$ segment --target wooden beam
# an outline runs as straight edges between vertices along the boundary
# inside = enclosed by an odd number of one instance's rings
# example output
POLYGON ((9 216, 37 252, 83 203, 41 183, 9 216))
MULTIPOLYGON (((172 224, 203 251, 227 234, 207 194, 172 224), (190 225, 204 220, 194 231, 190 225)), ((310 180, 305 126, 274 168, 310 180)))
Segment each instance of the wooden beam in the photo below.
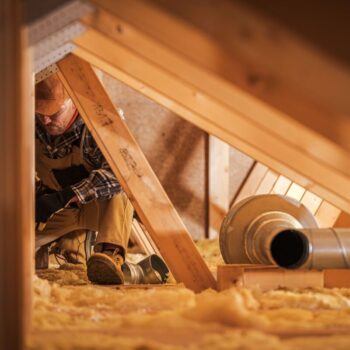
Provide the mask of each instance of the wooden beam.
POLYGON ((264 194, 269 194, 272 190, 275 184, 278 179, 278 174, 277 174, 269 169, 260 183, 255 193, 255 195, 264 194))
MULTIPOLYGON (((285 131, 286 135, 298 135, 299 145, 287 142, 278 135, 274 134, 256 122, 252 122, 249 118, 208 95, 199 89, 183 81, 175 75, 168 72, 132 52, 113 40, 109 39, 93 30, 89 30, 74 42, 80 47, 74 52, 81 57, 120 80, 160 103, 209 133, 218 137, 263 163, 268 165, 271 169, 292 179, 304 187, 344 209, 350 211, 350 177, 342 171, 346 168, 350 170, 350 160, 346 153, 338 148, 336 153, 333 145, 322 139, 313 137, 312 147, 307 146, 307 137, 303 143, 307 148, 301 147, 300 138, 305 130, 300 126, 293 131, 285 131), (309 154, 310 149, 317 151, 318 157, 309 154), (342 169, 336 169, 334 163, 335 157, 339 161, 338 166, 342 169), (320 157, 328 158, 321 161, 320 157)), ((282 124, 287 119, 282 119, 273 122, 271 120, 264 124, 282 124)), ((206 81, 203 77, 201 86, 207 86, 206 81)))
POLYGON ((93 136, 131 201, 147 230, 156 244, 177 281, 182 282, 188 287, 196 291, 215 287, 215 281, 208 268, 195 246, 190 236, 177 213, 134 138, 130 133, 125 123, 118 114, 114 106, 94 72, 91 65, 74 55, 70 55, 58 63, 62 80, 93 136))
POLYGON ((143 251, 146 255, 156 254, 160 255, 160 253, 154 243, 150 238, 144 227, 135 219, 133 219, 133 221, 131 233, 131 237, 133 237, 139 246, 143 251))
POLYGON ((305 188, 295 183, 292 183, 286 194, 286 196, 290 197, 298 201, 300 201, 303 196, 305 192, 305 188))
POLYGON ((273 194, 287 195, 286 194, 287 192, 292 183, 292 181, 282 175, 280 175, 277 180, 271 192, 273 194))
POLYGON ((3 0, 0 6, 0 20, 1 24, 0 37, 0 74, 1 78, 0 91, 0 188, 1 194, 0 199, 0 293, 0 349, 24 349, 26 334, 30 326, 31 314, 31 300, 32 292, 31 285, 34 262, 31 255, 34 229, 34 130, 33 85, 31 80, 28 65, 31 58, 27 56, 26 41, 26 33, 21 20, 21 2, 14 0, 3 0))
POLYGON ((310 191, 306 191, 302 197, 300 202, 306 206, 314 216, 322 202, 322 199, 311 192, 310 191))
POLYGON ((241 188, 239 192, 232 202, 231 206, 232 205, 236 205, 235 204, 248 197, 255 195, 258 188, 261 183, 265 177, 268 171, 268 168, 264 165, 260 163, 255 163, 254 167, 248 175, 243 186, 241 188))
POLYGON ((326 269, 328 270, 324 270, 324 287, 327 288, 350 288, 350 269, 326 269))
POLYGON ((208 161, 209 193, 209 238, 214 238, 218 237, 219 231, 223 220, 228 211, 230 202, 229 193, 229 145, 217 138, 209 135, 209 157, 208 161))
POLYGON ((348 213, 342 212, 341 212, 334 223, 333 227, 344 228, 349 228, 350 226, 350 216, 348 213))
POLYGON ((257 288, 262 291, 271 290, 281 288, 287 288, 291 289, 300 288, 322 288, 324 283, 324 272, 316 270, 289 270, 276 267, 277 266, 246 264, 247 265, 231 264, 224 265, 218 265, 217 274, 217 285, 219 291, 235 286, 249 288, 257 288))
MULTIPOLYGON (((248 110, 247 117, 261 120, 262 124, 274 116, 275 123, 263 126, 292 138, 300 147, 300 139, 306 140, 306 134, 294 134, 292 119, 305 125, 350 150, 350 142, 346 136, 350 131, 350 124, 347 117, 350 112, 350 105, 347 95, 350 84, 350 71, 336 60, 332 61, 329 56, 291 33, 280 24, 271 21, 238 1, 222 1, 219 7, 209 0, 202 1, 199 12, 197 0, 182 1, 160 0, 142 1, 132 0, 127 3, 108 0, 93 0, 97 5, 106 10, 106 14, 97 14, 93 20, 93 25, 134 50, 141 52, 149 59, 154 59, 158 55, 169 68, 165 48, 170 48, 210 72, 235 85, 236 89, 233 94, 227 95, 219 83, 211 86, 227 103, 231 103, 242 112, 248 110), (150 41, 144 41, 130 25, 134 26, 154 40, 159 42, 158 50, 152 49, 150 41), (281 116, 277 110, 287 114, 292 120, 279 122, 281 116), (117 16, 119 22, 112 21, 107 14, 117 16), (257 104, 253 96, 266 103, 257 104), (275 111, 268 106, 275 106, 275 111)), ((177 68, 175 56, 172 63, 177 68)), ((189 76, 187 71, 181 70, 189 76)))
POLYGON ((333 227, 334 224, 341 213, 341 210, 333 205, 326 201, 323 201, 316 212, 315 216, 319 224, 319 226, 324 228, 333 227))

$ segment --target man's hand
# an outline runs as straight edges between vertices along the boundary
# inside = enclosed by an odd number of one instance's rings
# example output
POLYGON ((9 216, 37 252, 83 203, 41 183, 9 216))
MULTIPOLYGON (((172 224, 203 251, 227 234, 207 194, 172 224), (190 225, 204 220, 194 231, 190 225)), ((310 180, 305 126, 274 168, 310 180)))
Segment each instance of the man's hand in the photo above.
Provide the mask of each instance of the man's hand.
POLYGON ((75 196, 75 194, 71 188, 67 186, 64 190, 49 194, 44 194, 38 198, 37 197, 36 204, 36 223, 46 223, 51 216, 58 211, 64 208, 75 196))

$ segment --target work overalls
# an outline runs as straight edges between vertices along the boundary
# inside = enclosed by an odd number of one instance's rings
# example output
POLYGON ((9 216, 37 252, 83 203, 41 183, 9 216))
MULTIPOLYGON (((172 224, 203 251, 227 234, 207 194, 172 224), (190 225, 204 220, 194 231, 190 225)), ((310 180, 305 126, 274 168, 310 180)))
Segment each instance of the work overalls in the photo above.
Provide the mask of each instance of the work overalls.
MULTIPOLYGON (((82 204, 78 203, 78 207, 68 207, 54 214, 48 221, 43 231, 36 230, 36 248, 58 239, 58 238, 71 232, 83 229, 98 231, 95 251, 99 251, 101 247, 100 243, 111 243, 123 248, 125 254, 131 230, 133 214, 133 208, 125 193, 121 192, 110 199, 102 200, 96 200, 86 204, 82 204)), ((54 190, 58 191, 62 189, 58 183, 51 169, 64 169, 76 165, 83 165, 89 173, 93 168, 83 159, 83 144, 84 136, 82 134, 80 148, 73 145, 71 153, 64 157, 59 159, 52 159, 47 157, 44 153, 45 146, 36 138, 36 171, 43 184, 54 190)))

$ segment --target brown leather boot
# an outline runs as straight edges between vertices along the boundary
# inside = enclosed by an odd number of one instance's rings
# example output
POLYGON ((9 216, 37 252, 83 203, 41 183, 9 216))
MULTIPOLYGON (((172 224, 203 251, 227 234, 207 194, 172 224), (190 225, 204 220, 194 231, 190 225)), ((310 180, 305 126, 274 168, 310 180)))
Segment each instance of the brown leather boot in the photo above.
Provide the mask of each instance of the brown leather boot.
POLYGON ((88 278, 92 283, 101 284, 124 284, 124 277, 121 266, 124 262, 123 253, 123 249, 115 245, 108 245, 108 249, 104 248, 107 246, 104 244, 102 250, 103 251, 94 253, 89 259, 87 263, 87 272, 88 278), (113 247, 111 250, 111 246, 113 247))

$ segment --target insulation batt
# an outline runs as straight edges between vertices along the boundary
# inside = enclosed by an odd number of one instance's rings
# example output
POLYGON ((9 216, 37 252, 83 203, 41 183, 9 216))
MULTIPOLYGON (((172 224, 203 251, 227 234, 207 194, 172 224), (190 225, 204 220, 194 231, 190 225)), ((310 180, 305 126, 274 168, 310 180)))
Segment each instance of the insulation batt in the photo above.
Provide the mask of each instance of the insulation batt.
MULTIPOLYGON (((180 285, 157 287, 147 289, 94 286, 88 283, 85 268, 67 264, 60 267, 41 271, 34 278, 34 303, 33 330, 28 339, 28 349, 191 349, 264 349, 295 350, 303 347, 307 349, 350 349, 350 289, 289 290, 277 290, 265 292, 240 288, 235 288, 219 293, 209 289, 197 295, 180 285), (332 329, 341 330, 342 334, 321 336, 322 332, 332 329), (277 336, 290 332, 301 336, 285 337, 277 336), (302 336, 303 333, 317 332, 315 336, 302 336)), ((212 247, 213 255, 218 253, 212 247)), ((206 255, 210 249, 206 247, 206 255)), ((202 246, 210 244, 206 242, 202 246)))

